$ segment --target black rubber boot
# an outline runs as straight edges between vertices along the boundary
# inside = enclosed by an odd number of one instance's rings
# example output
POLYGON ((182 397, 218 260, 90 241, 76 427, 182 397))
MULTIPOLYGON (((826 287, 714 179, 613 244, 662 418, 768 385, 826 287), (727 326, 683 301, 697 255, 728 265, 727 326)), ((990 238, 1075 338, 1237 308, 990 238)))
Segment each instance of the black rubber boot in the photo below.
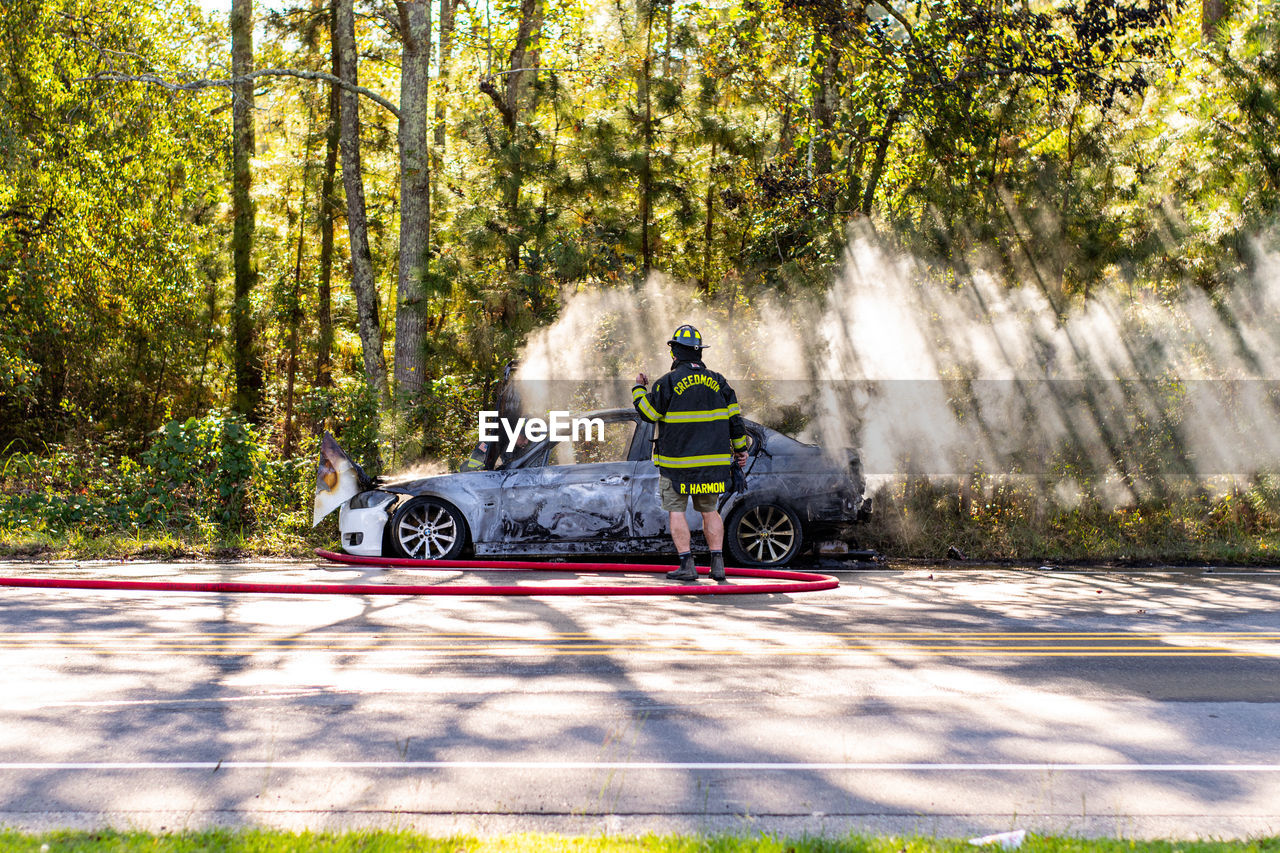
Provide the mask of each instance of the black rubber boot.
POLYGON ((693 556, 690 554, 682 558, 680 567, 666 573, 666 577, 670 579, 684 581, 692 581, 697 580, 698 575, 696 570, 693 556))
POLYGON ((710 559, 710 577, 717 582, 724 582, 726 579, 723 554, 722 552, 712 552, 710 559))

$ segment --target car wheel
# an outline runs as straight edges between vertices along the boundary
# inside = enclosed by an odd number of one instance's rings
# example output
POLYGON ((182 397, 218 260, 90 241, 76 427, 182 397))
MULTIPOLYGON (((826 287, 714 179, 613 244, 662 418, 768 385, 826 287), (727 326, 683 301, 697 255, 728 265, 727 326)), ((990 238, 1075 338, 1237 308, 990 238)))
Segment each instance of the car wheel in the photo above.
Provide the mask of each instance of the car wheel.
POLYGON ((434 498, 416 498, 407 502, 393 514, 390 525, 391 544, 397 556, 423 560, 455 560, 467 544, 467 528, 465 520, 459 511, 449 504, 434 498))
POLYGON ((743 565, 754 567, 774 567, 786 565, 799 553, 803 543, 803 532, 797 514, 787 507, 775 503, 763 502, 744 505, 733 512, 726 526, 727 546, 734 559, 743 565))

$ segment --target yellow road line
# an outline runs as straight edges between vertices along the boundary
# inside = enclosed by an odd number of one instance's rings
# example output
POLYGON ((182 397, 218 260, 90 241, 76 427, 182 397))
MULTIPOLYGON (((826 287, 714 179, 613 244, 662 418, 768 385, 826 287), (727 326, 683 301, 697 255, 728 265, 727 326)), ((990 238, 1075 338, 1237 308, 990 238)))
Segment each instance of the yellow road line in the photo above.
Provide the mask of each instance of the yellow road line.
MULTIPOLYGON (((278 651, 501 651, 531 649, 557 651, 705 650, 713 652, 719 650, 704 643, 591 643, 569 644, 523 643, 516 645, 450 644, 375 644, 353 645, 249 643, 191 644, 153 644, 57 642, 48 643, 35 642, 9 645, 0 644, 0 648, 21 649, 56 649, 113 650, 147 652, 212 649, 278 651)), ((998 644, 877 644, 817 645, 813 646, 752 643, 735 649, 766 652, 779 651, 923 650, 932 651, 976 651, 980 650, 1035 651, 1047 650, 1078 651, 1159 650, 1163 648, 1182 650, 1220 650, 1227 648, 1220 644, 1189 646, 1154 644, 1112 645, 1069 645, 1047 644, 1008 645, 998 644)))
POLYGON ((426 657, 579 657, 624 654, 739 657, 832 657, 871 654, 878 656, 977 657, 1280 657, 1280 648, 1270 651, 1208 647, 1014 647, 980 646, 976 647, 864 646, 821 648, 748 648, 712 649, 693 647, 564 647, 534 646, 503 648, 448 647, 366 648, 322 647, 295 649, 263 647, 226 648, 92 648, 59 646, 32 646, 12 651, 83 652, 105 656, 135 657, 158 653, 197 657, 226 657, 302 651, 360 655, 364 658, 386 653, 426 657))
POLYGON ((498 657, 650 655, 834 657, 838 656, 1037 657, 1280 657, 1280 648, 1233 649, 1231 645, 1244 642, 1268 644, 1280 640, 1280 632, 1245 631, 1163 632, 1154 631, 1104 632, 821 632, 796 636, 819 641, 814 645, 795 645, 758 638, 714 637, 729 647, 709 649, 704 641, 671 641, 631 637, 604 639, 587 632, 569 632, 537 637, 460 632, 422 633, 404 632, 366 633, 321 631, 273 637, 251 632, 63 632, 0 632, 0 651, 84 652, 114 656, 171 655, 211 657, 300 652, 371 656, 388 653, 426 657, 498 657))
MULTIPOLYGON (((1153 631, 808 631, 803 637, 866 638, 870 639, 895 638, 916 639, 959 637, 976 639, 991 638, 1102 638, 1183 637, 1280 639, 1280 631, 1153 631)), ((411 630, 372 634, 318 630, 305 630, 297 634, 285 634, 278 639, 297 639, 315 637, 329 637, 346 639, 429 638, 446 639, 533 640, 562 639, 598 639, 598 634, 581 631, 542 635, 461 633, 415 633, 411 630)), ((131 634, 109 631, 76 630, 62 631, 0 631, 0 638, 29 639, 36 637, 120 637, 135 638, 158 637, 265 638, 254 631, 143 631, 131 634)), ((708 633, 709 637, 726 637, 726 634, 708 633)))

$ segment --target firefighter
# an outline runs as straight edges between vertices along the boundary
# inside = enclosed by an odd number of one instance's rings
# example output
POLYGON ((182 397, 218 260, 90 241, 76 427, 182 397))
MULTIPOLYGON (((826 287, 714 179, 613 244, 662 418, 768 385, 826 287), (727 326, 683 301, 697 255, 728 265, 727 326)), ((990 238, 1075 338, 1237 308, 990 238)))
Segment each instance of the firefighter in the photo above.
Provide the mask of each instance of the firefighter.
MULTIPOLYGON (((499 435, 513 433, 523 410, 522 399, 514 375, 519 365, 518 359, 507 362, 502 379, 498 385, 496 396, 498 407, 497 412, 503 430, 499 435)), ((522 432, 518 440, 517 448, 514 452, 505 450, 501 439, 491 442, 479 442, 469 457, 460 465, 460 471, 494 470, 505 465, 514 458, 523 453, 529 442, 522 432)))
POLYGON ((669 512, 670 532, 680 558, 680 567, 666 574, 668 578, 684 581, 696 580, 697 574, 691 548, 691 534, 685 514, 690 498, 703 520, 703 532, 710 551, 710 576, 717 581, 725 580, 723 552, 723 522, 717 510, 717 501, 730 487, 732 464, 745 465, 747 457, 747 439, 736 394, 722 375, 707 368, 702 360, 703 342, 699 331, 691 325, 681 325, 668 342, 673 360, 670 372, 657 379, 650 391, 646 374, 638 374, 632 393, 634 405, 642 418, 660 426, 653 460, 660 470, 659 495, 662 507, 669 512))

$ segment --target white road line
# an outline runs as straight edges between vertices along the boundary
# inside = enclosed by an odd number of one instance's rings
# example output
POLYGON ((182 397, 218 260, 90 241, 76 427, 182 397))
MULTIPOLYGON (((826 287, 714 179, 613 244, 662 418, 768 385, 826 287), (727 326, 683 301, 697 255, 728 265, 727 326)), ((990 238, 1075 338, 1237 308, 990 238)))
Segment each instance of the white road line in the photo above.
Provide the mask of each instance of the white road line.
POLYGON ((1276 571, 1260 571, 1244 572, 1222 571, 1212 571, 1205 574, 1209 574, 1227 576, 1275 576, 1280 573, 1276 571))
POLYGON ((45 762, 0 762, 0 772, 29 770, 43 771, 238 770, 455 770, 488 769, 540 771, 549 770, 753 771, 766 772, 833 771, 954 772, 1074 772, 1163 773, 1280 773, 1280 764, 1255 764, 1023 763, 990 763, 720 762, 506 761, 315 761, 45 762))
POLYGON ((21 703, 10 705, 0 705, 0 713, 9 713, 62 708, 97 708, 136 707, 160 705, 210 704, 299 699, 316 696, 339 697, 366 695, 355 691, 300 690, 295 692, 271 693, 243 696, 218 696, 203 698, 173 698, 71 701, 42 703, 38 702, 21 703))

